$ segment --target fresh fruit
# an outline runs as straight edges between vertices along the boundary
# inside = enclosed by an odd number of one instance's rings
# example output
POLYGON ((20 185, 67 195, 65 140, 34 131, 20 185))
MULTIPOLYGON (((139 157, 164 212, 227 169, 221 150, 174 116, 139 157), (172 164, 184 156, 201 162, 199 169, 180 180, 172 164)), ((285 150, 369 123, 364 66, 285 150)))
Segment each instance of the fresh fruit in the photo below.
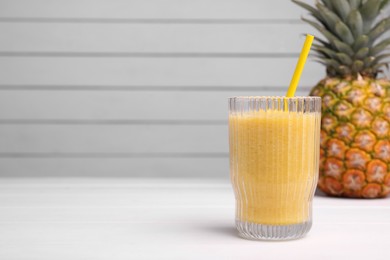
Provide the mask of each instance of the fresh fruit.
POLYGON ((362 198, 372 198, 383 197, 390 193, 390 81, 385 78, 377 78, 384 68, 388 67, 386 60, 390 55, 386 48, 390 45, 390 38, 383 38, 384 34, 390 30, 390 11, 385 8, 390 0, 321 0, 316 2, 315 7, 309 5, 301 1, 292 1, 309 11, 314 19, 302 19, 318 30, 324 36, 323 40, 316 36, 316 42, 312 47, 319 62, 326 66, 327 76, 318 83, 311 91, 311 95, 322 97, 322 111, 320 165, 319 188, 329 195, 362 198))

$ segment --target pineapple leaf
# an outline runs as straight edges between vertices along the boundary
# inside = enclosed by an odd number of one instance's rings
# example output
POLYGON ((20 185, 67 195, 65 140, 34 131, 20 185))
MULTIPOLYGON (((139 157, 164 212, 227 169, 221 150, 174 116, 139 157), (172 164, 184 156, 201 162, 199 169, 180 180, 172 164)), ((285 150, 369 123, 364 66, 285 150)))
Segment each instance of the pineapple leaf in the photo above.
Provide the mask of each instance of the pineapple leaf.
POLYGON ((336 69, 339 67, 340 67, 340 62, 339 64, 336 60, 330 59, 323 59, 319 60, 314 60, 326 66, 328 66, 332 67, 336 69))
MULTIPOLYGON (((375 65, 377 64, 384 59, 388 58, 389 56, 390 58, 390 54, 388 52, 387 54, 383 54, 378 56, 372 61, 370 65, 373 66, 371 65, 375 65)), ((385 63, 390 63, 388 62, 382 62, 385 63)))
POLYGON ((337 59, 337 55, 336 55, 337 53, 333 50, 324 46, 318 45, 317 44, 313 44, 313 49, 317 52, 325 54, 328 58, 332 58, 337 59))
POLYGON ((355 38, 359 37, 363 32, 363 20, 361 15, 359 11, 355 10, 352 10, 349 15, 347 19, 347 23, 353 34, 355 38))
POLYGON ((388 48, 390 51, 390 37, 384 38, 381 36, 390 30, 390 16, 386 13, 381 19, 380 11, 390 4, 390 0, 316 0, 314 5, 307 4, 305 0, 293 0, 291 1, 308 11, 311 17, 301 19, 316 29, 322 36, 316 37, 313 46, 315 53, 313 56, 316 61, 326 66, 328 76, 341 77, 355 77, 359 75, 370 77, 376 77, 382 67, 390 65, 390 52, 384 52, 388 48))
POLYGON ((347 55, 344 53, 338 53, 336 54, 338 58, 341 62, 342 64, 350 66, 348 65, 351 65, 353 63, 352 59, 347 55))
POLYGON ((390 17, 389 17, 382 20, 375 25, 368 34, 368 36, 370 39, 371 43, 373 42, 384 33, 389 30, 390 30, 390 17))
POLYGON ((370 54, 375 55, 383 51, 386 47, 390 45, 390 38, 388 38, 380 42, 374 46, 372 48, 370 52, 370 54))
POLYGON ((371 56, 367 56, 369 57, 364 58, 364 66, 365 68, 369 68, 372 64, 372 63, 375 59, 375 57, 371 56))
POLYGON ((364 25, 364 31, 365 33, 369 31, 371 27, 372 23, 376 17, 378 15, 380 6, 381 0, 370 0, 363 3, 363 4, 359 10, 365 22, 364 25))
POLYGON ((293 0, 291 1, 298 5, 310 12, 317 20, 324 24, 325 24, 325 22, 322 17, 319 11, 313 7, 303 2, 297 0, 293 0))
POLYGON ((349 3, 352 10, 354 9, 358 9, 359 8, 361 4, 361 0, 349 0, 349 3))
POLYGON ((379 10, 381 10, 387 6, 389 2, 389 0, 382 0, 380 5, 379 10))
POLYGON ((350 68, 349 68, 346 66, 342 65, 337 68, 340 74, 343 75, 347 75, 351 74, 351 72, 350 68))
POLYGON ((360 72, 364 67, 364 62, 360 60, 355 60, 352 65, 352 67, 351 67, 353 72, 356 73, 360 72))
POLYGON ((388 71, 389 69, 389 64, 387 63, 379 63, 375 65, 372 67, 373 72, 374 71, 378 71, 381 67, 385 66, 388 71))
POLYGON ((340 18, 331 11, 325 6, 319 3, 315 4, 320 12, 320 14, 325 21, 327 25, 327 28, 330 29, 335 27, 336 23, 340 21, 340 18))
POLYGON ((330 77, 335 77, 337 76, 337 72, 334 68, 330 67, 327 67, 326 70, 327 75, 330 77))
POLYGON ((362 59, 367 56, 370 50, 368 47, 364 47, 362 48, 356 53, 355 58, 360 59, 362 59))
POLYGON ((354 54, 354 52, 350 46, 343 42, 338 40, 334 40, 333 43, 338 50, 343 53, 345 53, 350 56, 353 56, 354 54))
POLYGON ((331 59, 322 59, 318 60, 314 60, 317 62, 327 67, 327 72, 332 75, 335 76, 338 74, 343 75, 348 74, 350 73, 350 69, 345 66, 341 65, 336 61, 331 59))
POLYGON ((302 20, 308 23, 318 30, 320 32, 332 43, 337 40, 340 40, 337 37, 332 34, 319 24, 310 20, 303 18, 302 19, 302 20))
POLYGON ((334 51, 325 47, 317 45, 318 46, 313 46, 313 50, 315 50, 321 56, 317 56, 317 58, 324 59, 332 59, 336 61, 340 64, 345 64, 349 65, 352 63, 352 59, 347 55, 343 53, 337 53, 334 51))
POLYGON ((317 56, 317 58, 324 59, 333 59, 339 62, 342 62, 335 51, 331 49, 324 47, 325 46, 315 45, 317 46, 313 46, 313 49, 316 53, 320 55, 321 56, 317 56))
POLYGON ((332 3, 332 5, 339 16, 343 21, 347 21, 346 20, 351 10, 351 8, 347 0, 333 0, 332 3))
POLYGON ((312 59, 313 58, 316 58, 318 60, 328 59, 331 58, 326 55, 327 54, 320 53, 319 52, 315 54, 311 54, 312 59))
POLYGON ((332 45, 327 42, 323 40, 318 37, 315 37, 314 40, 315 41, 321 44, 325 47, 332 49, 332 45))
POLYGON ((369 0, 364 3, 360 9, 360 11, 364 19, 372 20, 373 19, 376 17, 379 11, 380 5, 382 1, 383 0, 369 0))
POLYGON ((349 29, 342 21, 340 21, 336 23, 335 30, 337 34, 342 40, 348 44, 353 44, 354 40, 354 38, 351 31, 349 29))
POLYGON ((368 45, 369 41, 369 39, 367 35, 360 35, 356 40, 354 44, 353 43, 353 48, 355 51, 360 49, 368 45))
POLYGON ((324 5, 330 10, 333 10, 333 8, 331 0, 321 0, 324 5))

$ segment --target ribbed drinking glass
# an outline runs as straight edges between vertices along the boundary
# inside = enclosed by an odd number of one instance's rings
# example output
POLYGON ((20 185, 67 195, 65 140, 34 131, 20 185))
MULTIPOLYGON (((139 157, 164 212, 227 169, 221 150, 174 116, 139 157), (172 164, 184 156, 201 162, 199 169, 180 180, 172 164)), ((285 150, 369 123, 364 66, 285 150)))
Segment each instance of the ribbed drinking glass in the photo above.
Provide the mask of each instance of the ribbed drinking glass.
POLYGON ((251 239, 276 240, 284 240, 300 238, 308 232, 312 225, 312 201, 318 177, 321 106, 321 99, 317 97, 234 97, 229 99, 229 135, 230 157, 230 174, 236 200, 236 226, 241 236, 251 239))

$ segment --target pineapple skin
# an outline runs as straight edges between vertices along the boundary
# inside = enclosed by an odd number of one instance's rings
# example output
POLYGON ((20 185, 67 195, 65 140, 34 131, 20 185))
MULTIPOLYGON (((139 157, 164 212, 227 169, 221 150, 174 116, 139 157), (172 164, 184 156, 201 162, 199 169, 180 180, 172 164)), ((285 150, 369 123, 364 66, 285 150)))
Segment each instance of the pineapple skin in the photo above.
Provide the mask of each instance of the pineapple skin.
POLYGON ((363 78, 359 76, 357 79, 345 79, 328 77, 320 81, 311 91, 310 96, 318 96, 322 98, 321 143, 319 177, 318 187, 328 195, 342 197, 365 198, 378 198, 387 196, 390 192, 390 81, 386 79, 363 78))

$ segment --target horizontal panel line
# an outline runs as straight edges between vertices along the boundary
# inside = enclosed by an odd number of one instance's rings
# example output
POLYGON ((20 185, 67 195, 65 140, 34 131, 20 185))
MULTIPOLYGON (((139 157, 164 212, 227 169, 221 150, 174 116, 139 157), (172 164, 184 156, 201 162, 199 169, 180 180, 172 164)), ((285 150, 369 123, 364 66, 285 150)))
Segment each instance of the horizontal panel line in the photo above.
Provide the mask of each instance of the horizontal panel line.
POLYGON ((177 18, 178 19, 150 18, 139 19, 125 18, 62 18, 58 17, 54 18, 34 17, 0 17, 0 22, 28 23, 84 23, 121 24, 125 23, 136 24, 299 24, 304 23, 298 19, 208 19, 210 18, 199 19, 177 18))
POLYGON ((104 119, 100 120, 82 119, 0 119, 0 125, 227 125, 227 120, 143 120, 121 119, 104 119))
POLYGON ((200 53, 194 52, 166 52, 162 53, 156 52, 39 52, 31 51, 33 52, 25 51, 0 51, 0 57, 64 57, 69 58, 73 57, 80 58, 78 57, 93 58, 111 58, 109 57, 118 58, 295 58, 299 56, 299 53, 224 53, 204 52, 200 53))
MULTIPOLYGON (((265 91, 263 92, 274 91, 286 91, 287 87, 285 86, 215 86, 217 85, 209 86, 163 86, 147 85, 143 86, 137 85, 122 85, 124 86, 116 85, 10 85, 0 84, 0 91, 2 90, 7 91, 11 90, 30 91, 163 91, 169 91, 188 92, 186 91, 195 92, 213 92, 236 91, 254 91, 253 95, 254 94, 259 91, 265 91)), ((296 91, 308 92, 313 87, 307 86, 299 86, 299 89, 296 91)))
MULTIPOLYGON (((114 224, 119 225, 127 224, 138 225, 148 225, 148 226, 152 224, 161 226, 165 226, 168 224, 187 224, 187 226, 193 225, 194 221, 192 220, 178 220, 177 219, 170 221, 158 221, 154 220, 146 221, 145 220, 139 221, 115 220, 117 221, 97 220, 80 220, 74 221, 64 220, 21 220, 1 220, 0 224, 12 225, 16 225, 18 226, 27 224, 34 225, 40 224, 71 225, 77 224, 90 226, 91 225, 110 225, 114 224)), ((341 229, 346 225, 350 226, 352 225, 361 227, 362 226, 369 226, 390 225, 390 222, 376 222, 374 223, 362 221, 355 221, 353 222, 349 221, 337 222, 333 221, 327 222, 322 222, 316 221, 316 225, 327 225, 341 229)), ((232 206, 216 206, 212 205, 207 207, 199 206, 199 211, 203 208, 229 208, 233 210, 235 208, 232 206)), ((204 223, 209 225, 210 221, 205 221, 204 223)), ((361 210, 367 209, 371 209, 369 208, 362 207, 361 210)), ((170 208, 177 208, 175 205, 170 208)), ((30 244, 30 246, 33 245, 35 246, 35 244, 30 244)))
MULTIPOLYGON (((150 209, 150 205, 116 206, 100 205, 102 206, 92 205, 81 205, 75 206, 65 205, 67 206, 57 205, 54 206, 50 205, 41 206, 33 205, 14 205, 10 206, 0 206, 1 209, 74 209, 86 208, 91 209, 100 209, 104 208, 111 209, 150 209)), ((135 187, 131 185, 117 185, 109 186, 111 185, 94 187, 94 189, 105 189, 109 188, 114 189, 120 188, 143 189, 151 188, 166 189, 181 189, 185 188, 187 189, 191 188, 198 189, 230 189, 230 184, 221 182, 219 185, 195 186, 182 184, 180 187, 175 186, 155 185, 151 186, 147 185, 139 187, 135 187)), ((386 210, 390 209, 389 206, 344 206, 315 205, 314 208, 319 209, 352 210, 377 209, 386 210)), ((234 208, 234 205, 198 205, 200 204, 188 205, 178 204, 176 205, 153 205, 153 209, 186 208, 234 208)), ((27 192, 18 190, 11 192, 2 192, 2 195, 10 196, 17 195, 29 195, 36 192, 35 188, 44 189, 50 191, 59 187, 62 188, 62 186, 53 185, 49 187, 45 186, 27 186, 30 190, 27 192)), ((25 189, 26 185, 19 186, 6 184, 2 186, 9 190, 12 189, 25 189)), ((81 190, 84 188, 91 189, 91 186, 82 186, 79 185, 75 186, 66 186, 66 189, 81 190)), ((63 194, 65 192, 58 192, 57 190, 56 195, 63 194)), ((390 220, 389 222, 381 222, 384 224, 390 224, 390 220)), ((83 192, 87 192, 84 189, 83 192)), ((334 223, 333 221, 328 223, 334 223)), ((379 224, 377 221, 375 224, 379 224)))
POLYGON ((113 158, 228 158, 228 153, 69 153, 65 152, 55 153, 23 153, 0 153, 0 158, 54 158, 108 158, 106 159, 113 158))

